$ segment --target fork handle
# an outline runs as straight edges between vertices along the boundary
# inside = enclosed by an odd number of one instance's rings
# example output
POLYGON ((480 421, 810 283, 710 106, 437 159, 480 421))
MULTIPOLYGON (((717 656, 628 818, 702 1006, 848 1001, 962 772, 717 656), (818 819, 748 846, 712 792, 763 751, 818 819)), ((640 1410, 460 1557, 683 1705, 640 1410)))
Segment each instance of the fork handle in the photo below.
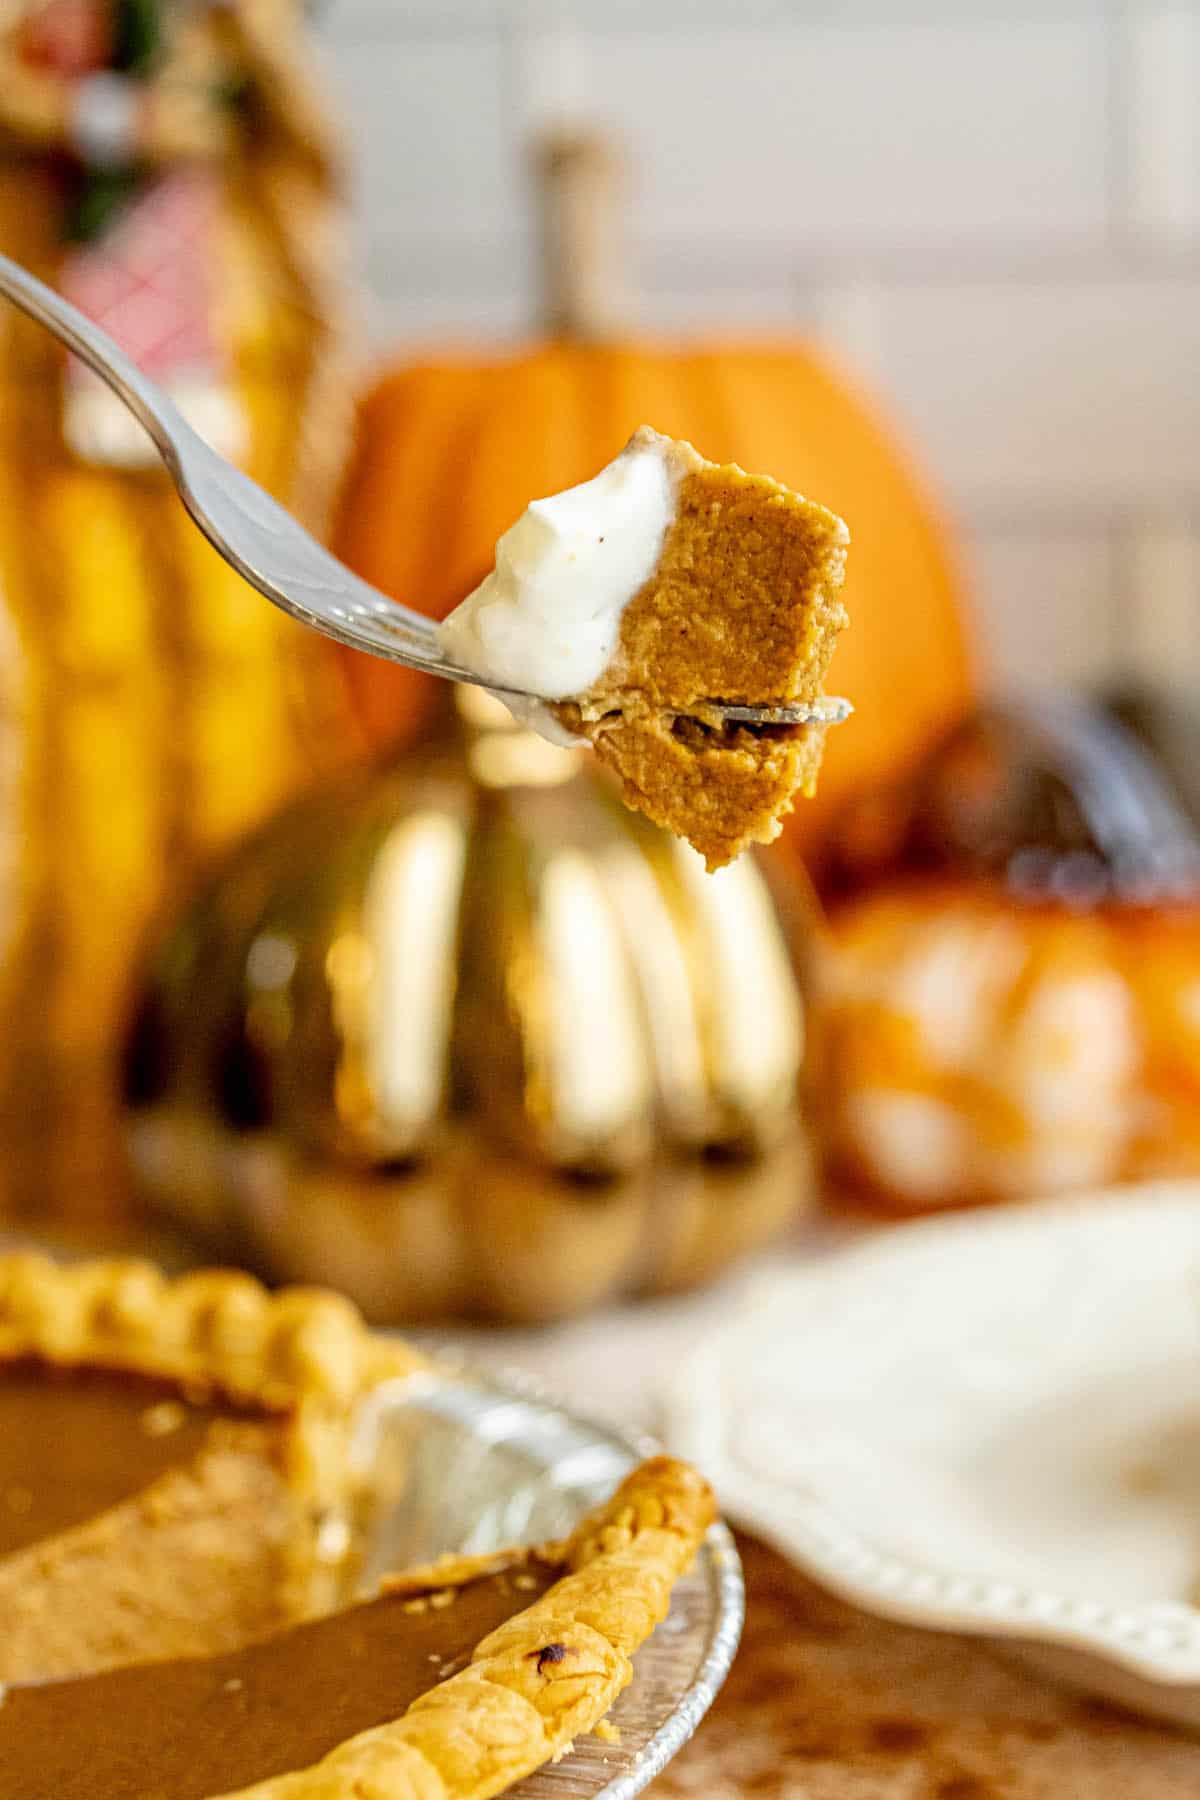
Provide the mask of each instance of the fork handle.
POLYGON ((213 450, 190 425, 175 404, 102 329, 18 263, 0 253, 0 292, 79 356, 107 384, 148 431, 192 519, 226 561, 265 597, 307 626, 353 648, 451 679, 471 679, 465 672, 453 670, 438 651, 432 620, 381 595, 332 556, 256 483, 213 450))
POLYGON ((33 274, 7 256, 0 253, 0 292, 36 322, 42 325, 85 362, 114 391, 149 433, 158 451, 173 474, 178 471, 174 440, 185 426, 181 414, 161 388, 148 378, 108 334, 33 274))

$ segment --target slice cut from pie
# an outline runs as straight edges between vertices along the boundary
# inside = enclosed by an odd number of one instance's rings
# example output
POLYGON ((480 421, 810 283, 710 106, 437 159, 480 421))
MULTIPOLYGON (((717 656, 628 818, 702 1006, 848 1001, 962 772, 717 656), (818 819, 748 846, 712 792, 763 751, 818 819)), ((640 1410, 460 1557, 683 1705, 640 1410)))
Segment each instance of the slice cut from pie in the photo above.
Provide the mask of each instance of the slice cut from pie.
POLYGON ((65 1675, 138 1660, 218 1650, 323 1609, 339 1593, 363 1479, 349 1456, 351 1433, 366 1396, 420 1365, 409 1348, 371 1335, 352 1306, 331 1294, 296 1289, 273 1296, 247 1276, 209 1271, 169 1282, 148 1263, 105 1261, 63 1267, 37 1255, 0 1259, 0 1683, 65 1675))
POLYGON ((599 758, 619 774, 626 802, 695 845, 712 870, 729 861, 751 842, 774 839, 797 791, 813 791, 829 717, 801 725, 726 723, 715 703, 771 708, 822 701, 824 677, 846 615, 840 596, 850 535, 840 518, 770 478, 704 460, 691 445, 642 427, 615 460, 590 482, 533 504, 497 546, 496 569, 441 627, 440 644, 450 657, 498 686, 543 696, 546 705, 513 709, 546 734, 591 741, 599 758))
POLYGON ((751 726, 725 723, 709 704, 715 701, 765 706, 817 701, 846 614, 840 600, 849 534, 837 516, 766 476, 706 461, 691 445, 642 428, 631 441, 630 450, 658 448, 670 471, 675 506, 654 571, 622 612, 617 648, 601 679, 584 693, 552 709, 565 728, 590 739, 600 759, 620 775, 625 802, 694 844, 712 870, 732 860, 751 842, 776 838, 797 793, 812 793, 824 750, 825 724, 751 726))
POLYGON ((663 1457, 643 1465, 566 1543, 478 1558, 454 1558, 392 1578, 375 1598, 329 1611, 365 1488, 348 1452, 356 1416, 380 1386, 420 1366, 412 1351, 371 1336, 350 1307, 317 1291, 270 1296, 245 1278, 217 1273, 169 1282, 143 1264, 92 1264, 66 1269, 24 1256, 0 1261, 0 1763, 4 1800, 485 1800, 565 1751, 574 1736, 598 1724, 632 1674, 631 1656, 661 1618, 713 1515, 712 1494, 695 1471, 663 1457))

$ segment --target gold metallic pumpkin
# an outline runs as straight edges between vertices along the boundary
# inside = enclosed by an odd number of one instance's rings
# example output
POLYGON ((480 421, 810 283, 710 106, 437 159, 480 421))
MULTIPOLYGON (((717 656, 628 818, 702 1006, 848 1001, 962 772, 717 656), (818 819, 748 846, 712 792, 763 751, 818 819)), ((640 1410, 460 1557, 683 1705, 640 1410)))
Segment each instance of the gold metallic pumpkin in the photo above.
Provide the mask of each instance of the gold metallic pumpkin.
POLYGON ((468 689, 427 740, 398 763, 292 808, 235 854, 158 948, 131 1037, 128 1071, 129 1137, 142 1193, 154 1208, 277 1278, 318 1279, 346 1288, 377 1321, 476 1312, 527 1320, 571 1313, 615 1295, 695 1284, 770 1235, 810 1199, 813 1178, 802 1112, 810 910, 789 872, 789 898, 773 898, 762 864, 748 858, 710 878, 694 853, 626 810, 585 752, 555 749, 514 724, 493 699, 468 689))

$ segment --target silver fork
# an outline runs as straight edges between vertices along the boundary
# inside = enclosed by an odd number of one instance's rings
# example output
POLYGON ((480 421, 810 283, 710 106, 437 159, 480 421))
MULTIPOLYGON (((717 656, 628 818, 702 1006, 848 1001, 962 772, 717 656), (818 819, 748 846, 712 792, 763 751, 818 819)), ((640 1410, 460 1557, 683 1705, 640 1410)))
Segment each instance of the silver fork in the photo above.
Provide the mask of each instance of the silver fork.
MULTIPOLYGON (((149 433, 192 519, 224 559, 255 589, 298 621, 346 646, 456 682, 479 683, 480 676, 449 661, 439 650, 435 623, 371 587, 330 554, 260 487, 212 449, 190 426, 169 397, 95 324, 20 265, 0 253, 0 292, 65 344, 102 378, 149 433)), ((714 702, 715 709, 731 722, 757 724, 838 723, 850 714, 849 702, 824 697, 804 706, 762 707, 714 702)), ((491 688, 504 697, 534 698, 511 688, 491 688)))

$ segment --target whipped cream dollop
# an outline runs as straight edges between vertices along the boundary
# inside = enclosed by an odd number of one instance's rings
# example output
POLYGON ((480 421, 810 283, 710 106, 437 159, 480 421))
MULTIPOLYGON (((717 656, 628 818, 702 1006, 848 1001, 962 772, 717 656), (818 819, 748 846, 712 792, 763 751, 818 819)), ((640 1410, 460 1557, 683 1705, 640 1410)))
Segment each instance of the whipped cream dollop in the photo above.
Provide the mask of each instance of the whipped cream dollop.
MULTIPOLYGON (((448 658, 479 676, 482 684, 515 689, 543 700, 562 700, 586 691, 604 675, 617 647, 622 611, 654 571, 676 507, 674 484, 661 443, 646 433, 639 436, 592 480, 533 503, 497 542, 494 571, 446 618, 439 631, 440 648, 448 658)), ((559 741, 572 741, 538 702, 522 702, 500 694, 518 718, 559 741)))

